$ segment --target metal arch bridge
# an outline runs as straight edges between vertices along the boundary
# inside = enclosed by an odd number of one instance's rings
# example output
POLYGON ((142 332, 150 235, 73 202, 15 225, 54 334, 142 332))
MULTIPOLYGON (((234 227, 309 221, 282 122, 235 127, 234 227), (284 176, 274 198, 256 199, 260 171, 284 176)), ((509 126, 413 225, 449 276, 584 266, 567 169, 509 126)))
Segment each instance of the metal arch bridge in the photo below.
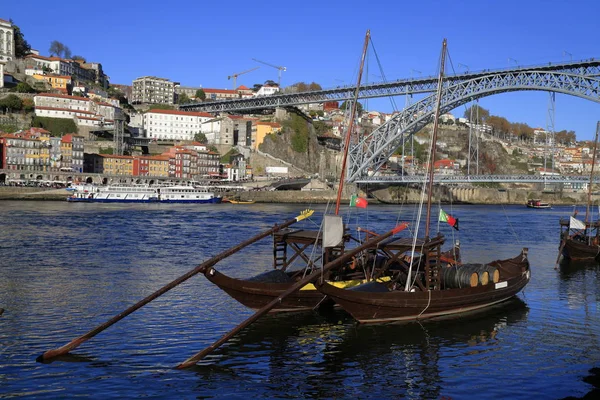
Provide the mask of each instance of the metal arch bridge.
MULTIPOLYGON (((584 67, 579 71, 575 68, 564 71, 552 69, 526 69, 508 70, 482 75, 466 80, 444 80, 439 114, 443 114, 462 105, 479 98, 506 92, 526 90, 552 91, 567 94, 600 103, 600 80, 597 74, 589 74, 584 67)), ((347 180, 351 182, 366 178, 368 171, 376 172, 398 148, 408 141, 411 136, 420 130, 433 119, 436 103, 436 95, 432 94, 408 107, 355 144, 349 147, 349 168, 347 180)))
MULTIPOLYGON (((214 101, 181 105, 180 109, 185 111, 222 112, 247 112, 270 108, 295 106, 306 104, 350 100, 354 99, 355 86, 349 85, 318 91, 262 96, 244 99, 214 101)), ((529 66, 505 69, 475 71, 462 74, 449 75, 445 77, 446 85, 451 86, 485 77, 501 77, 518 73, 524 74, 536 72, 541 73, 555 73, 591 77, 600 77, 600 60, 591 59, 582 61, 529 66)), ((435 92, 437 88, 437 76, 414 79, 402 79, 390 82, 361 85, 359 92, 359 98, 371 98, 435 92)))
MULTIPOLYGON (((452 175, 434 174, 434 183, 441 184, 480 183, 496 182, 499 183, 542 183, 546 184, 557 183, 568 183, 587 184, 591 181, 589 176, 574 175, 570 176, 566 175, 562 176, 558 175, 452 175)), ((390 176, 382 175, 356 179, 353 183, 362 184, 401 184, 422 183, 427 180, 427 176, 423 174, 419 175, 406 175, 390 176)), ((593 183, 600 183, 600 177, 594 177, 593 183)))

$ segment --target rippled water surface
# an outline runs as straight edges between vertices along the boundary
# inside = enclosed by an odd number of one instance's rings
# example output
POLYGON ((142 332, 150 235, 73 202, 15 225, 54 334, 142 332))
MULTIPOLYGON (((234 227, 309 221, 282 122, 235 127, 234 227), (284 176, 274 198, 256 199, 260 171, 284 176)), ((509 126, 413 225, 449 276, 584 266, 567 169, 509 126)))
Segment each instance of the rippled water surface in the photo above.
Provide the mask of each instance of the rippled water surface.
MULTIPOLYGON (((531 210, 521 206, 455 206, 444 210, 459 217, 461 232, 451 232, 448 226, 441 226, 449 242, 460 238, 463 261, 482 262, 511 257, 528 246, 533 279, 515 301, 486 313, 450 321, 402 325, 358 326, 342 311, 324 315, 307 313, 264 317, 190 370, 173 370, 173 366, 209 345, 253 313, 198 275, 111 327, 58 361, 44 365, 34 360, 43 352, 60 346, 100 324, 212 256, 257 233, 297 215, 307 205, 114 205, 0 201, 0 308, 6 309, 0 317, 0 397, 189 398, 502 398, 559 398, 584 395, 593 388, 582 380, 590 368, 600 366, 599 269, 597 265, 562 265, 555 270, 559 234, 558 219, 572 213, 572 207, 558 207, 548 210, 531 210)), ((228 274, 244 278, 271 267, 271 241, 266 239, 216 265, 228 274)), ((412 220, 413 207, 371 206, 347 216, 347 223, 382 232, 391 229, 397 220, 412 220)), ((317 214, 302 226, 317 228, 325 206, 316 206, 317 214)))

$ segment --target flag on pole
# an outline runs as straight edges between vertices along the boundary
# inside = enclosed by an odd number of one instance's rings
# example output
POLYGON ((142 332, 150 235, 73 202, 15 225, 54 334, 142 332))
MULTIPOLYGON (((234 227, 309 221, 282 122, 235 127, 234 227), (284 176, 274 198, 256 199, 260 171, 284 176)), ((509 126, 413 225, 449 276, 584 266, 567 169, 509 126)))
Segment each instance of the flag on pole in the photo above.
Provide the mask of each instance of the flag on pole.
POLYGON ((569 229, 575 229, 582 230, 586 229, 586 225, 581 221, 571 216, 570 219, 569 229))
POLYGON ((459 223, 458 219, 453 217, 445 212, 440 208, 439 219, 439 221, 444 222, 446 222, 455 229, 459 231, 459 223))
POLYGON ((356 195, 352 195, 350 199, 350 207, 366 208, 368 204, 368 202, 366 199, 359 197, 356 195))

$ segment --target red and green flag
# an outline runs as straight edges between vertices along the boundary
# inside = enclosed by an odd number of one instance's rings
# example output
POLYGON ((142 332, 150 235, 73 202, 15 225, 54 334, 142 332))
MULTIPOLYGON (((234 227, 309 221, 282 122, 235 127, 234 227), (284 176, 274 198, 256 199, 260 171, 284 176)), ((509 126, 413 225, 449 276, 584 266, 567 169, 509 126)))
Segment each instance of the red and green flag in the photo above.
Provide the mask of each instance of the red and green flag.
POLYGON ((350 207, 366 208, 368 204, 368 202, 366 199, 359 197, 356 195, 352 195, 350 199, 350 207))
POLYGON ((439 221, 444 222, 446 222, 455 229, 459 231, 459 223, 458 219, 453 217, 445 212, 440 208, 439 219, 439 221))

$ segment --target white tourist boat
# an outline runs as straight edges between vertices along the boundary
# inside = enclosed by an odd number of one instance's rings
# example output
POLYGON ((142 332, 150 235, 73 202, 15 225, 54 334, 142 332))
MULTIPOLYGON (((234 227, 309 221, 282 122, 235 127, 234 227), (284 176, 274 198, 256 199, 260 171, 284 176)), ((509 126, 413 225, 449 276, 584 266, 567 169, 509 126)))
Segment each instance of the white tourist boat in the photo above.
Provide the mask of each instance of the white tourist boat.
POLYGON ((182 186, 119 185, 97 186, 96 185, 77 185, 68 189, 71 194, 66 200, 70 202, 88 202, 111 203, 221 203, 221 196, 216 196, 205 187, 182 186))
POLYGON ((158 187, 159 201, 162 203, 220 203, 223 197, 217 196, 205 187, 193 186, 185 186, 170 186, 158 187))

